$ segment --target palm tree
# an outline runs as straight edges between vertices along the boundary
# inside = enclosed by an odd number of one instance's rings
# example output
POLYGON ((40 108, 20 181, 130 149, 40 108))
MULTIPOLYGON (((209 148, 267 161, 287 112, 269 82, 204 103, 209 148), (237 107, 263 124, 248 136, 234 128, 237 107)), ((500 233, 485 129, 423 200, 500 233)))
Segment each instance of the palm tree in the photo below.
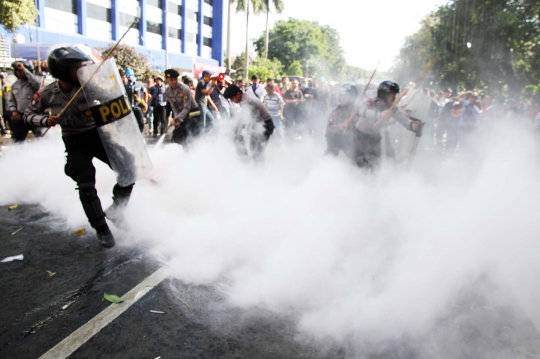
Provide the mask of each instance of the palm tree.
MULTIPOLYGON (((248 61, 249 55, 248 51, 249 39, 248 35, 249 17, 249 6, 251 2, 253 8, 253 12, 256 16, 260 11, 265 9, 265 0, 230 0, 230 4, 237 3, 236 12, 245 11, 246 13, 246 36, 245 59, 245 79, 247 82, 248 72, 248 61)), ((230 38, 228 43, 229 51, 229 62, 230 60, 230 38)), ((273 0, 276 1, 282 1, 280 0, 273 0)))
POLYGON ((266 9, 266 22, 265 43, 265 58, 268 58, 268 53, 269 31, 269 18, 270 6, 270 2, 272 2, 277 13, 281 13, 284 9, 284 5, 282 0, 262 0, 266 9))

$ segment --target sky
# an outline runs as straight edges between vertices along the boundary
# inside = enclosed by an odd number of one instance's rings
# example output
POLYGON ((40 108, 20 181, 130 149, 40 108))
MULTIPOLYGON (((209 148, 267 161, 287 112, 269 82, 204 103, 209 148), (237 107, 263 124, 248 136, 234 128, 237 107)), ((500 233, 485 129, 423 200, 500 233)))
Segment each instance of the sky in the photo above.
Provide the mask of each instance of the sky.
MULTIPOLYGON (((334 0, 330 1, 310 0, 283 0, 286 9, 280 14, 270 13, 270 28, 277 20, 285 20, 291 17, 318 22, 335 28, 341 34, 341 44, 344 50, 348 64, 366 69, 374 69, 380 60, 379 71, 388 71, 404 42, 406 36, 410 35, 419 29, 421 19, 441 5, 445 4, 448 0, 415 0, 411 1, 395 0, 377 1, 355 0, 334 0)), ((232 54, 240 54, 245 48, 245 35, 246 21, 244 12, 237 13, 233 6, 232 21, 232 54)), ((249 36, 251 40, 258 38, 265 30, 266 14, 252 17, 250 13, 249 36)))

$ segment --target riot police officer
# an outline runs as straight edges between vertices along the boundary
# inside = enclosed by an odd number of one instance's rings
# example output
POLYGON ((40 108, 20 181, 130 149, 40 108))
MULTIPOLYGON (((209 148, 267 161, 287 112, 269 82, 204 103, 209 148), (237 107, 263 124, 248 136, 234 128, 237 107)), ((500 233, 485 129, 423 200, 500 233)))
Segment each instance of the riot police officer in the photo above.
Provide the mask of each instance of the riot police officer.
POLYGON ((189 144, 190 137, 198 135, 199 129, 200 112, 199 107, 193 96, 189 87, 183 83, 178 81, 179 73, 173 69, 167 69, 165 74, 168 87, 165 92, 166 101, 170 104, 173 114, 173 119, 170 124, 176 126, 172 138, 172 142, 185 146, 189 144))
POLYGON ((138 125, 141 132, 145 131, 144 130, 144 114, 147 110, 148 98, 148 91, 144 83, 136 80, 135 73, 133 69, 129 68, 125 71, 125 75, 128 81, 125 84, 127 94, 130 101, 133 112, 137 120, 138 125))
POLYGON ((352 120, 352 118, 356 113, 355 103, 358 96, 358 91, 356 87, 350 84, 343 84, 338 90, 338 105, 331 113, 328 121, 326 133, 327 149, 326 153, 337 156, 341 149, 346 155, 351 156, 352 138, 352 131, 348 125, 352 120))
POLYGON ((420 127, 418 122, 412 120, 403 113, 397 110, 397 107, 390 110, 400 91, 399 85, 391 81, 383 81, 379 86, 376 99, 361 107, 353 120, 355 127, 353 131, 354 155, 354 160, 359 167, 372 170, 376 168, 380 161, 382 153, 382 147, 381 143, 382 137, 381 133, 386 126, 392 124, 396 121, 409 130, 414 132, 418 131, 420 127))
POLYGON ((122 225, 122 212, 129 200, 134 184, 124 187, 116 184, 113 189, 113 204, 104 214, 95 186, 95 168, 92 163, 93 158, 97 158, 110 166, 110 162, 98 133, 95 122, 82 91, 77 94, 72 104, 68 106, 60 117, 59 114, 81 86, 77 76, 77 69, 93 62, 92 58, 78 47, 59 47, 52 51, 48 58, 48 64, 51 75, 58 80, 46 86, 35 95, 24 116, 25 123, 36 126, 49 127, 59 124, 62 130, 62 137, 65 144, 67 155, 67 162, 65 166, 65 173, 77 183, 81 203, 91 226, 96 230, 98 241, 103 247, 110 248, 114 246, 115 241, 106 221, 106 215, 117 227, 122 225), (48 107, 52 111, 51 115, 43 114, 48 107))
POLYGON ((12 86, 8 102, 9 111, 11 112, 11 124, 12 138, 13 142, 18 143, 24 142, 28 136, 28 132, 32 131, 36 137, 41 137, 42 132, 40 128, 25 124, 22 118, 26 109, 34 97, 35 93, 39 90, 40 84, 39 80, 33 75, 33 65, 27 61, 17 61, 12 64, 17 80, 12 86))

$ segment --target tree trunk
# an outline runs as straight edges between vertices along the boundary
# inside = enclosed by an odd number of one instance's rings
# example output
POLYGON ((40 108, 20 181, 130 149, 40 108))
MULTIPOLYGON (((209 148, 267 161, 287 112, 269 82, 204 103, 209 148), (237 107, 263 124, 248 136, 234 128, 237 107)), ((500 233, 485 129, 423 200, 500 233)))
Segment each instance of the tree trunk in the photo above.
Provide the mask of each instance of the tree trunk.
POLYGON ((248 52, 249 38, 248 34, 249 20, 249 4, 250 0, 246 0, 246 38, 245 57, 245 76, 244 80, 247 85, 248 77, 248 60, 249 56, 248 52))
POLYGON ((265 58, 268 58, 269 34, 269 8, 268 8, 270 4, 268 4, 267 9, 266 24, 265 43, 265 58))

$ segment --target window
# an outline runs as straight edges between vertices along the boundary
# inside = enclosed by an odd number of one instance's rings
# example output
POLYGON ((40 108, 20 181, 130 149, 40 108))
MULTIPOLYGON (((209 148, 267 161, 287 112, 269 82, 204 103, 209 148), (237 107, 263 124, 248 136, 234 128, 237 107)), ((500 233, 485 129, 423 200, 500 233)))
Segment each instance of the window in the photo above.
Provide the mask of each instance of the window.
POLYGON ((173 28, 169 27, 168 32, 168 37, 177 39, 181 39, 182 30, 180 29, 173 28))
POLYGON ((169 1, 168 5, 169 7, 168 11, 171 13, 181 16, 182 14, 182 6, 177 4, 170 1, 169 1))
POLYGON ((71 13, 76 14, 77 14, 77 0, 47 0, 46 3, 46 7, 71 13))
POLYGON ((212 6, 213 4, 213 0, 204 0, 204 3, 208 4, 212 6))
POLYGON ((205 46, 212 47, 212 40, 211 38, 203 37, 203 45, 205 46))
MULTIPOLYGON (((120 13, 120 17, 121 21, 120 22, 122 26, 124 26, 129 27, 133 22, 136 18, 135 16, 123 13, 120 13)), ((135 29, 137 29, 139 24, 139 20, 138 19, 136 23, 134 26, 135 29)))
POLYGON ((196 37, 197 39, 199 38, 192 33, 188 32, 186 34, 186 41, 188 42, 192 42, 192 43, 196 41, 196 37))
POLYGON ((91 3, 87 3, 87 16, 90 18, 103 21, 106 22, 111 22, 111 9, 106 8, 91 3))
POLYGON ((194 21, 198 21, 198 12, 192 11, 194 10, 187 9, 186 11, 186 15, 187 19, 190 19, 194 21))
POLYGON ((213 22, 212 21, 213 19, 209 17, 205 16, 203 16, 203 21, 204 25, 207 25, 211 27, 213 22))
POLYGON ((156 23, 151 21, 147 21, 147 32, 148 32, 161 35, 162 33, 162 24, 160 23, 156 23))
POLYGON ((162 0, 146 0, 146 4, 151 6, 156 7, 161 9, 162 7, 162 0))

